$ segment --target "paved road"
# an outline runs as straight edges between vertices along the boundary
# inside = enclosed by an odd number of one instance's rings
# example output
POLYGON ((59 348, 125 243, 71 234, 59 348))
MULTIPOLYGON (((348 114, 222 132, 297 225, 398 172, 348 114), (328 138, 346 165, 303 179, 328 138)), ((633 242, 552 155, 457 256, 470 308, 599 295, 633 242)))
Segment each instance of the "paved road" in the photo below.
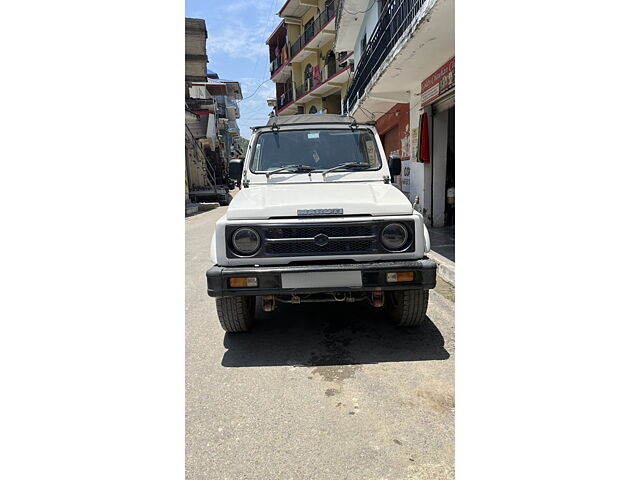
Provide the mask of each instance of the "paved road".
POLYGON ((376 309, 362 305, 317 304, 280 307, 273 313, 258 313, 253 330, 248 334, 225 335, 217 320, 214 300, 206 294, 205 270, 210 266, 208 250, 214 223, 225 211, 225 207, 186 218, 186 479, 273 480, 452 479, 454 475, 454 304, 432 290, 428 312, 429 326, 415 330, 404 330, 389 326, 376 309))

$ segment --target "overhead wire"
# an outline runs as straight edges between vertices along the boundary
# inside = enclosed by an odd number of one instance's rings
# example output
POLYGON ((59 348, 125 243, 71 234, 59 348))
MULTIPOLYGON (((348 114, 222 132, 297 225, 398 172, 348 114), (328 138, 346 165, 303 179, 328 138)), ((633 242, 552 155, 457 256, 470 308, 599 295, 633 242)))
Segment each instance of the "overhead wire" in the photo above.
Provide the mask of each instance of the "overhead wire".
POLYGON ((249 99, 256 95, 261 86, 271 80, 270 78, 263 81, 258 85, 253 93, 247 97, 243 97, 240 101, 248 100, 249 99))
MULTIPOLYGON (((263 85, 271 80, 268 78, 259 83, 256 88, 252 94, 239 100, 241 102, 249 99, 255 96, 263 85)), ((265 23, 261 36, 261 38, 264 38, 268 27, 274 28, 273 21, 269 23, 265 23)), ((256 68, 261 57, 257 57, 255 62, 253 70, 252 77, 255 75, 256 68)), ((270 12, 274 12, 273 11, 275 7, 276 0, 273 0, 271 4, 270 12)), ((265 66, 268 68, 268 56, 267 61, 265 66)), ((242 117, 238 120, 243 120, 242 117)), ((276 17, 276 22, 278 20, 276 17)))
POLYGON ((373 0, 371 6, 365 10, 364 11, 352 12, 348 10, 347 9, 344 5, 343 7, 343 10, 347 13, 352 15, 356 15, 365 13, 372 9, 377 3, 377 0, 373 0))
MULTIPOLYGON (((260 57, 257 57, 255 63, 254 61, 254 66, 252 74, 252 77, 255 76, 255 73, 257 65, 259 61, 260 57)), ((267 28, 269 25, 269 23, 265 23, 260 39, 264 38, 267 28)), ((270 12, 273 12, 275 5, 276 0, 273 0, 272 4, 271 2, 270 12)))

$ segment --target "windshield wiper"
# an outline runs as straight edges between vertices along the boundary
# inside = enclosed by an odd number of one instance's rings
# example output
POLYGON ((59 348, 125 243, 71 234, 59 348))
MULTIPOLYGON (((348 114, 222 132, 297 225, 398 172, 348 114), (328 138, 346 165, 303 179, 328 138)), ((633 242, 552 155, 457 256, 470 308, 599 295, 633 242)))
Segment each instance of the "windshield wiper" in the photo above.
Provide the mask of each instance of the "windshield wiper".
POLYGON ((329 172, 343 168, 354 167, 370 167, 369 163, 363 162, 348 162, 350 163, 346 163, 340 164, 334 167, 322 171, 323 177, 329 172))
POLYGON ((315 170, 315 168, 307 165, 286 165, 271 171, 266 172, 266 177, 268 178, 275 173, 278 173, 287 170, 291 169, 295 169, 298 171, 310 171, 315 170))

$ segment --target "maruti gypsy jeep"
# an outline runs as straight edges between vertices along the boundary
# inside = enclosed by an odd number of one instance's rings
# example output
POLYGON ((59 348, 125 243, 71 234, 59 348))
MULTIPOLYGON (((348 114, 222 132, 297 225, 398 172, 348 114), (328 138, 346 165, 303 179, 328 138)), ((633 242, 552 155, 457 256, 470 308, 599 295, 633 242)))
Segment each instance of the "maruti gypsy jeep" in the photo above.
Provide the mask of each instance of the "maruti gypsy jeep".
POLYGON ((401 165, 398 157, 385 158, 381 142, 373 124, 358 124, 351 116, 318 114, 272 117, 265 126, 255 127, 245 156, 241 179, 242 188, 231 202, 226 213, 216 223, 210 249, 210 257, 214 265, 206 272, 209 296, 215 297, 219 321, 226 332, 244 332, 250 329, 254 318, 257 298, 265 311, 273 311, 280 304, 314 302, 368 302, 375 307, 384 308, 392 321, 399 326, 418 326, 425 323, 429 292, 436 284, 436 264, 424 255, 430 250, 429 236, 421 215, 402 192, 392 184, 393 177, 400 174, 401 165))

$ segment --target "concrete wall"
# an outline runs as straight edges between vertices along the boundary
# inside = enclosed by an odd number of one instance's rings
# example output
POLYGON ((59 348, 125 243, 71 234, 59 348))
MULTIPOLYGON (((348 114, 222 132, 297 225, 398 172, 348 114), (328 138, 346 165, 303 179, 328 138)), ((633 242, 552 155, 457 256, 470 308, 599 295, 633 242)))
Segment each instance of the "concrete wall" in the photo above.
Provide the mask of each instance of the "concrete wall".
MULTIPOLYGON (((314 7, 312 7, 308 9, 308 10, 302 17, 302 28, 304 32, 304 27, 306 23, 318 16, 319 14, 322 10, 314 7)), ((295 41, 295 39, 291 39, 290 41, 295 41)))
POLYGON ((186 31, 185 36, 185 55, 206 55, 206 44, 207 32, 205 31, 198 32, 194 31, 186 31))
POLYGON ((310 110, 312 106, 315 106, 317 111, 318 112, 322 110, 322 99, 320 98, 316 98, 314 97, 304 104, 304 113, 306 114, 311 113, 310 110))
POLYGON ((340 114, 341 112, 341 97, 339 91, 338 93, 325 97, 324 106, 327 110, 327 113, 340 114))
POLYGON ((387 157, 392 153, 397 153, 402 160, 410 160, 410 153, 408 148, 408 141, 410 140, 409 127, 409 103, 397 103, 390 108, 384 115, 377 120, 376 128, 381 137, 385 135, 384 147, 385 145, 385 153, 387 157), (393 129, 397 129, 397 133, 387 135, 393 129))
POLYGON ((189 59, 185 59, 185 77, 186 81, 195 82, 202 81, 206 81, 207 78, 206 75, 207 74, 206 70, 207 60, 189 59))
POLYGON ((185 77, 187 81, 206 81, 206 67, 207 63, 206 50, 206 45, 207 33, 204 20, 200 19, 185 18, 185 77))
POLYGON ((205 21, 202 19, 185 18, 185 55, 206 55, 206 45, 207 33, 205 21))
POLYGON ((300 25, 287 23, 286 25, 287 29, 287 39, 289 43, 290 44, 291 44, 296 41, 296 40, 300 35, 302 30, 300 25))

